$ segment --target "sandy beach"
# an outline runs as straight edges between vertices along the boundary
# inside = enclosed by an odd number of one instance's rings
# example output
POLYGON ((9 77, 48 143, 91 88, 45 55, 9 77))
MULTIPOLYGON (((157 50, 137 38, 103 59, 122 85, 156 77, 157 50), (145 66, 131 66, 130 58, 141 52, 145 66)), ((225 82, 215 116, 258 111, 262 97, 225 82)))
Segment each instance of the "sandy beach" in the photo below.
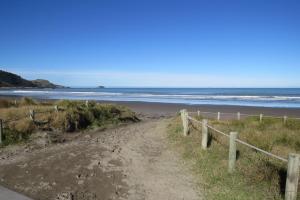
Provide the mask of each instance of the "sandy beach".
POLYGON ((300 117, 300 108, 277 108, 261 107, 241 106, 237 106, 215 105, 191 105, 183 104, 161 103, 137 102, 128 102, 106 101, 99 101, 101 102, 110 103, 114 103, 126 106, 130 108, 134 111, 138 113, 142 113, 151 115, 166 116, 172 116, 178 112, 182 109, 186 109, 191 112, 197 112, 198 110, 204 112, 212 112, 235 113, 239 112, 244 114, 259 115, 259 114, 279 116, 279 117, 283 116, 296 117, 300 117))

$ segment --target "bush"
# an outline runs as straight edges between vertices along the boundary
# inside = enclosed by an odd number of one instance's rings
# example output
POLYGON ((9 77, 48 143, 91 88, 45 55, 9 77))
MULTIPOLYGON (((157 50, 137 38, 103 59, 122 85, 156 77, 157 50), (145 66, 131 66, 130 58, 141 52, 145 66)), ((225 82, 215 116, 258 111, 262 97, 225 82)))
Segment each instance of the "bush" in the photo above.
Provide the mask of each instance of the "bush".
POLYGON ((66 132, 72 132, 85 129, 94 126, 106 126, 110 124, 116 124, 124 122, 135 122, 139 119, 134 115, 136 114, 125 107, 111 104, 99 104, 95 102, 89 102, 88 106, 82 101, 75 101, 63 100, 52 103, 47 102, 39 103, 29 98, 23 98, 18 108, 14 107, 4 108, 1 109, 0 116, 4 121, 11 120, 13 121, 8 122, 7 139, 8 143, 19 141, 19 138, 25 138, 33 132, 38 129, 56 130, 66 132), (34 123, 29 117, 29 109, 34 109, 36 112, 34 123), (59 108, 59 112, 55 112, 53 106, 58 104, 59 108))
POLYGON ((25 97, 23 97, 20 101, 19 105, 21 106, 25 106, 36 105, 38 104, 36 101, 31 98, 25 97))
POLYGON ((66 109, 70 108, 79 107, 83 107, 84 103, 80 101, 63 100, 62 100, 60 100, 56 102, 56 106, 57 105, 60 107, 66 108, 66 109))
POLYGON ((291 130, 300 130, 300 120, 292 119, 288 119, 286 125, 287 128, 291 130))
POLYGON ((133 122, 138 120, 134 113, 124 107, 115 105, 107 104, 97 104, 94 102, 89 102, 88 108, 83 101, 75 101, 64 100, 57 102, 57 105, 65 111, 61 113, 61 112, 55 114, 52 122, 51 123, 53 127, 69 132, 72 132, 80 129, 84 129, 91 125, 96 125, 100 126, 104 125, 108 123, 129 122, 129 121, 133 122))
POLYGON ((24 141, 28 139, 30 134, 35 130, 35 126, 33 121, 29 119, 24 119, 10 123, 6 126, 5 125, 3 137, 4 141, 4 145, 8 145, 8 144, 20 142, 24 141))
POLYGON ((7 108, 13 105, 11 101, 3 99, 0 99, 0 108, 7 108))

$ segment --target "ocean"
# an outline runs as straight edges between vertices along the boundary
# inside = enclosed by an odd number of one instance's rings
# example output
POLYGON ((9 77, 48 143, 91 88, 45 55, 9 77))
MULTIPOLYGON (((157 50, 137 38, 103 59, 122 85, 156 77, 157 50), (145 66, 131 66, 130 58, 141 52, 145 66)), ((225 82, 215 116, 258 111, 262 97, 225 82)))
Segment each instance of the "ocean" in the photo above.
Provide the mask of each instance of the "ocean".
POLYGON ((120 101, 158 102, 165 103, 178 103, 198 105, 227 105, 250 106, 275 107, 294 108, 300 108, 300 88, 102 88, 67 88, 65 89, 4 89, 0 90, 0 95, 5 95, 26 96, 47 99, 65 99, 88 100, 120 101))

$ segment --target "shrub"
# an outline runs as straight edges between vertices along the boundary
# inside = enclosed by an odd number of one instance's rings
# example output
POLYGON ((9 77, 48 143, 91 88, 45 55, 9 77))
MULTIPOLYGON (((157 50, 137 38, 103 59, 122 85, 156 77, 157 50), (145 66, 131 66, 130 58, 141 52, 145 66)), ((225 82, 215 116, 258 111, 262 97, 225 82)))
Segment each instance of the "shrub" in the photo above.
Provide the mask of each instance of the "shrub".
POLYGON ((0 108, 7 108, 13 105, 11 101, 4 99, 0 99, 0 108))
POLYGON ((34 100, 32 98, 24 97, 20 100, 19 104, 20 106, 24 106, 37 105, 38 103, 34 100))
POLYGON ((82 101, 64 100, 60 100, 55 103, 55 104, 66 109, 70 108, 74 108, 83 107, 85 106, 85 103, 82 101))
POLYGON ((13 142, 20 140, 17 138, 25 138, 34 131, 38 129, 45 129, 49 130, 53 129, 65 132, 72 132, 85 129, 91 126, 106 126, 109 124, 117 124, 123 122, 134 122, 139 120, 134 113, 125 107, 111 104, 99 104, 91 101, 87 107, 83 101, 76 101, 62 100, 54 103, 46 103, 48 102, 39 103, 29 98, 23 98, 18 108, 14 107, 2 108, 0 113, 0 117, 5 121, 9 120, 7 133, 7 141, 13 142), (34 109, 36 112, 34 123, 29 117, 29 109, 34 109), (54 111, 53 105, 59 105, 59 112, 54 111))
POLYGON ((300 130, 300 120, 292 119, 288 119, 286 125, 285 125, 288 129, 293 130, 300 130))
POLYGON ((9 125, 4 126, 4 143, 5 145, 9 144, 23 141, 28 139, 30 134, 34 131, 35 127, 35 126, 32 120, 28 119, 23 119, 7 124, 9 125))

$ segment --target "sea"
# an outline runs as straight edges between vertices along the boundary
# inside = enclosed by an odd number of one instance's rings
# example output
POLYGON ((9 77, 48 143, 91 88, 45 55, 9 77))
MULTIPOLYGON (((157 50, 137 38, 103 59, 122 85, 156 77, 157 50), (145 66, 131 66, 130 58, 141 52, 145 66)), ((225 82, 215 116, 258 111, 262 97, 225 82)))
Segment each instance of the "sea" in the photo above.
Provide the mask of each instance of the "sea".
POLYGON ((271 107, 300 108, 300 88, 65 88, 61 89, 0 89, 0 96, 26 96, 45 99, 61 99, 84 100, 122 101, 152 102, 167 103, 175 103, 199 105, 226 105, 249 106, 271 107))

